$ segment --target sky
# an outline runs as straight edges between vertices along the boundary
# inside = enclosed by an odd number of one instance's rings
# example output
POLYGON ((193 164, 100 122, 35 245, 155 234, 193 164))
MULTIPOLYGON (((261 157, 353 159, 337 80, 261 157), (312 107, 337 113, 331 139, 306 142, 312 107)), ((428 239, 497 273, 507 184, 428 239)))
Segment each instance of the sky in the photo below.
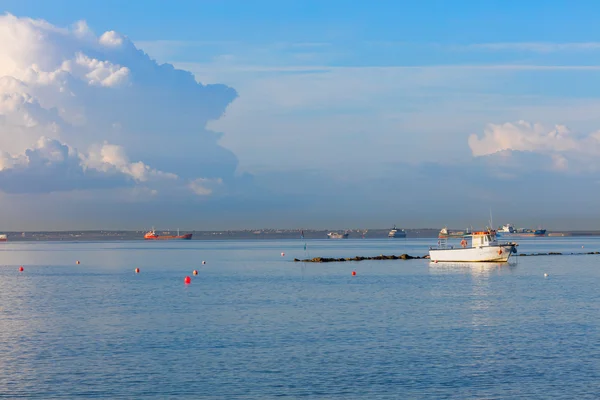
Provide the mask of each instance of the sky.
POLYGON ((545 227, 549 229, 600 229, 600 211, 595 202, 600 193, 600 30, 595 19, 600 6, 597 2, 536 1, 380 1, 376 2, 318 1, 236 1, 216 0, 142 1, 0 0, 0 125, 0 230, 122 229, 175 228, 186 230, 249 229, 266 227, 327 229, 403 227, 485 227, 492 211, 495 225, 512 223, 520 227, 545 227))

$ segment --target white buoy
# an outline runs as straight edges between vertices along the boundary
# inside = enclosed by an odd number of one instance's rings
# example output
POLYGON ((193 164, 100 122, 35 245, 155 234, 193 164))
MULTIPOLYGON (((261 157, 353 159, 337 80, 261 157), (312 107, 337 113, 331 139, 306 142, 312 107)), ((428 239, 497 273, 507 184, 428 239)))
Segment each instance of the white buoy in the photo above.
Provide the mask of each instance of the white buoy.
POLYGON ((286 255, 285 254, 283 251, 281 254, 282 257, 286 255))
POLYGON ((206 263, 206 261, 203 260, 202 263, 204 266, 206 263))
POLYGON ((544 277, 548 277, 548 273, 544 273, 544 277))

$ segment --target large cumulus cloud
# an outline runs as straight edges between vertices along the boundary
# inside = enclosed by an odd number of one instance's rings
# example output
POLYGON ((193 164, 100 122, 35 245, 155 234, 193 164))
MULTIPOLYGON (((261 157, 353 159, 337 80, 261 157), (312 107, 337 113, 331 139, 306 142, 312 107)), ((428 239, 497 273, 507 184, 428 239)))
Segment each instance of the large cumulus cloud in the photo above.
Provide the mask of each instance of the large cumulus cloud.
POLYGON ((233 153, 217 144, 221 135, 205 128, 208 121, 220 118, 237 95, 233 89, 223 85, 204 85, 197 83, 193 75, 167 64, 158 65, 126 37, 112 30, 97 36, 83 21, 67 28, 58 27, 44 21, 18 17, 8 14, 0 17, 0 145, 0 190, 9 193, 47 192, 97 188, 144 187, 156 194, 166 187, 169 192, 179 190, 193 196, 209 196, 234 184, 237 159, 233 153))

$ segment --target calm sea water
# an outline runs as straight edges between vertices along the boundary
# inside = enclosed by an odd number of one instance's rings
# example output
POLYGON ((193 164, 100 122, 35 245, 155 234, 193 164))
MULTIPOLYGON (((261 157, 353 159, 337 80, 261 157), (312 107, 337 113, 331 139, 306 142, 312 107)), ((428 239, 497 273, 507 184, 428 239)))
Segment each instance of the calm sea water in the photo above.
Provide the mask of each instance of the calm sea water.
MULTIPOLYGON (((238 241, 51 243, 5 243, 0 246, 0 398, 109 398, 113 399, 222 398, 266 399, 275 397, 329 399, 436 399, 573 399, 596 398, 600 395, 600 256, 517 257, 513 265, 434 265, 425 260, 319 264, 292 263, 292 258, 394 254, 424 255, 434 240, 348 240, 332 241, 301 241, 238 241), (194 278, 189 286, 182 283, 186 274, 194 278)), ((546 238, 520 240, 520 252, 556 251, 575 252, 600 250, 600 239, 546 238)))

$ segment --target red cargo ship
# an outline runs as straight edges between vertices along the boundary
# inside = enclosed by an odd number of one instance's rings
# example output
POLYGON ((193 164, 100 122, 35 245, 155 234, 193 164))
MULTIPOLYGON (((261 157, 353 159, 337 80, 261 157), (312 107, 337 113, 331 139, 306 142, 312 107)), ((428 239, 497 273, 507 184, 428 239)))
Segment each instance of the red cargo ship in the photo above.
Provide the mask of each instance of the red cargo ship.
POLYGON ((189 234, 179 235, 179 230, 177 235, 157 235, 154 229, 145 234, 144 237, 145 240, 191 240, 193 234, 189 234))

